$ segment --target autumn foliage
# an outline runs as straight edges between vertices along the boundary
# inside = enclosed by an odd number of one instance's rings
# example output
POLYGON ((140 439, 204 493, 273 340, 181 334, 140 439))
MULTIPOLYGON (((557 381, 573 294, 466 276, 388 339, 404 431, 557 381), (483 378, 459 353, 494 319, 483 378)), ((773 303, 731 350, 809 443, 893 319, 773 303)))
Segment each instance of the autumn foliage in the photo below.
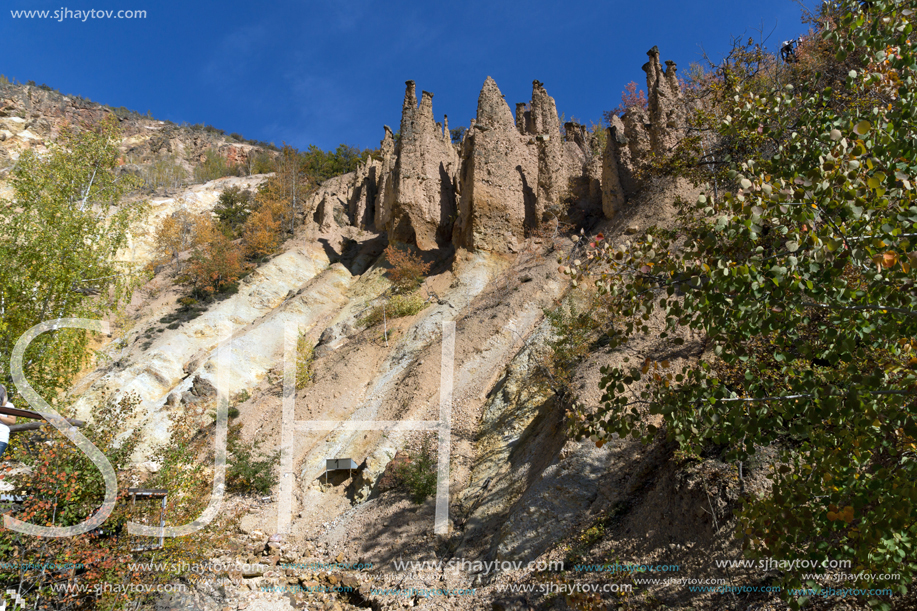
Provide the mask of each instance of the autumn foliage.
POLYGON ((423 262, 419 256, 390 244, 384 251, 386 259, 392 266, 388 274, 397 292, 406 293, 416 289, 423 282, 423 278, 430 268, 431 264, 423 262))
POLYGON ((273 253, 281 243, 281 215, 277 205, 265 204, 256 212, 250 215, 243 227, 242 234, 242 242, 246 255, 252 258, 262 257, 273 253))
POLYGON ((244 260, 241 248, 222 233, 211 222, 207 228, 207 238, 200 243, 191 254, 187 270, 188 282, 196 291, 206 294, 218 293, 239 280, 247 269, 247 265, 244 260))
POLYGON ((610 124, 613 115, 622 116, 631 108, 637 107, 648 110, 648 102, 646 92, 638 87, 637 82, 631 81, 625 88, 621 95, 621 103, 613 109, 604 113, 606 122, 610 124))
POLYGON ((247 270, 248 266, 244 259, 242 247, 227 236, 208 214, 196 215, 183 209, 164 220, 157 233, 154 242, 156 257, 153 265, 174 262, 177 280, 202 296, 221 292, 241 278, 247 270))

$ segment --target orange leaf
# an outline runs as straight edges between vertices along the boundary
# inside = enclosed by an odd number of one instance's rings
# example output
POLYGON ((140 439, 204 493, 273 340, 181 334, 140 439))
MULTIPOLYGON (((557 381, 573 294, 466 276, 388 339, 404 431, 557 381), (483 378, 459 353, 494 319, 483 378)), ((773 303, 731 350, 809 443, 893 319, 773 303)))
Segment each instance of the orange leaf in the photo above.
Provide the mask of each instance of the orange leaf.
POLYGON ((877 267, 889 269, 895 265, 898 261, 898 255, 893 252, 886 252, 886 253, 874 255, 872 259, 877 265, 877 267))

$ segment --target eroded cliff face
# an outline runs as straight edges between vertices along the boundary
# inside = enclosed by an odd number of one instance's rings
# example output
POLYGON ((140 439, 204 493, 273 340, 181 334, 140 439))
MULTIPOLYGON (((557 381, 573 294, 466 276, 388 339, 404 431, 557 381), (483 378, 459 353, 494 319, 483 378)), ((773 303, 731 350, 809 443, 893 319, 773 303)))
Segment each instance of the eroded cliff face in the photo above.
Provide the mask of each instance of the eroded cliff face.
MULTIPOLYGON (((358 169, 345 195, 350 226, 387 232, 389 239, 414 245, 425 251, 455 246, 466 249, 500 253, 515 253, 524 241, 547 220, 560 217, 572 201, 582 201, 598 210, 601 204, 602 163, 594 136, 583 127, 570 122, 561 129, 555 102, 539 81, 534 81, 531 102, 517 105, 514 117, 495 81, 488 77, 479 96, 477 114, 461 143, 452 143, 446 116, 441 124, 435 121, 432 106, 433 93, 423 92, 418 102, 415 83, 407 80, 398 142, 388 125, 380 146, 381 160, 369 161, 358 169)), ((326 204, 316 201, 321 219, 327 219, 326 204)))

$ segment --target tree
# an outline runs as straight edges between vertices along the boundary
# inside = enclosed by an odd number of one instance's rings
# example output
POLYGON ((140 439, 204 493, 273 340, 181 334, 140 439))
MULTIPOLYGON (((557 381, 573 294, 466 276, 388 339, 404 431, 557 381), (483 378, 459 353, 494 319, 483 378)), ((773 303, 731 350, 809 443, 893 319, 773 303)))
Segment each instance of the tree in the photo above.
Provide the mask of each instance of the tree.
MULTIPOLYGON (((646 322, 657 307, 665 314, 668 335, 685 326, 704 333, 713 355, 675 373, 663 359, 604 369, 602 406, 597 413, 571 412, 582 433, 601 443, 612 433, 649 439, 659 432, 644 422, 647 414, 663 415, 666 435, 689 456, 714 445, 730 460, 745 461, 764 445, 775 443, 780 450, 771 496, 747 499, 740 516, 742 542, 751 556, 851 561, 855 572, 866 572, 856 588, 890 588, 902 594, 915 575, 917 524, 917 317, 916 180, 917 172, 917 94, 906 84, 917 77, 917 57, 909 8, 890 0, 875 0, 867 14, 856 1, 846 0, 822 13, 821 43, 834 61, 854 64, 834 87, 814 87, 811 80, 825 74, 797 73, 796 85, 759 78, 718 82, 732 94, 721 96, 719 138, 747 144, 745 157, 728 161, 728 192, 682 205, 677 231, 650 229, 627 249, 596 241, 564 270, 578 282, 592 281, 618 319, 611 334, 614 347, 647 330, 646 322), (899 572, 900 583, 868 576, 899 572)), ((783 585, 802 588, 798 574, 787 573, 783 585)), ((795 596, 790 603, 798 608, 807 597, 795 596)), ((889 608, 886 600, 871 603, 889 608)))
MULTIPOLYGON (((255 202, 258 213, 262 215, 257 221, 257 225, 263 229, 276 222, 278 230, 292 234, 295 230, 295 223, 303 202, 303 197, 311 183, 303 168, 304 162, 296 150, 285 144, 276 161, 274 174, 260 187, 255 197, 255 202), (267 223, 266 212, 269 212, 271 223, 267 223)), ((276 248, 279 243, 270 249, 276 248)))
POLYGON ((240 279, 246 269, 241 248, 220 231, 209 218, 203 217, 205 219, 197 225, 196 245, 190 254, 186 282, 196 291, 205 295, 210 295, 224 291, 240 279))
POLYGON ((262 257, 273 253, 280 244, 280 221, 275 219, 274 209, 270 206, 264 205, 256 212, 250 215, 243 228, 243 235, 242 240, 246 255, 252 258, 262 257))
POLYGON ((232 237, 236 237, 241 233, 241 229, 250 214, 253 204, 251 191, 234 186, 223 190, 220 195, 218 202, 214 210, 225 233, 232 237))
POLYGON ((461 144, 465 135, 467 128, 463 126, 460 126, 450 129, 450 139, 453 144, 461 144))
MULTIPOLYGON (((121 134, 114 118, 84 131, 65 130, 45 157, 26 150, 13 170, 10 181, 13 192, 12 200, 0 200, 0 321, 0 362, 5 372, 9 372, 11 351, 17 340, 29 328, 48 319, 63 317, 101 318, 129 300, 138 278, 131 267, 117 261, 117 252, 127 246, 130 227, 142 218, 147 207, 141 202, 122 201, 122 196, 138 187, 134 177, 115 173, 121 134)), ((37 391, 52 396, 66 385, 87 359, 87 336, 83 330, 64 329, 38 336, 26 353, 25 371, 37 391)))
POLYGON ((616 107, 610 111, 605 111, 603 114, 606 123, 610 125, 613 116, 623 116, 631 107, 637 107, 648 110, 648 102, 645 90, 639 89, 636 82, 631 81, 625 88, 621 95, 621 103, 616 107))
POLYGON ((182 207, 164 220, 157 230, 153 242, 155 257, 152 264, 156 266, 168 263, 176 263, 176 271, 181 272, 183 267, 180 255, 200 242, 200 237, 206 234, 209 229, 203 225, 210 220, 201 215, 195 215, 182 207))

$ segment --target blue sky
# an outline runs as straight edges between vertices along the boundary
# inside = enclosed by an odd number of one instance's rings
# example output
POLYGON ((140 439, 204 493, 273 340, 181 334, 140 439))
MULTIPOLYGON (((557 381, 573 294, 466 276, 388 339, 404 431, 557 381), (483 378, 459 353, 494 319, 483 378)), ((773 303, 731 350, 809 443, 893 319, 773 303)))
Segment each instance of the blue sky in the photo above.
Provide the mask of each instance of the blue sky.
POLYGON ((632 80, 645 84, 642 68, 648 48, 658 44, 663 60, 675 60, 682 72, 705 51, 716 60, 728 49, 731 37, 770 35, 767 46, 775 50, 780 41, 803 33, 800 8, 790 0, 627 1, 499 2, 484 0, 285 0, 259 4, 232 0, 216 3, 133 0, 78 0, 37 1, 7 0, 0 16, 0 73, 24 82, 31 80, 108 105, 125 107, 179 123, 205 123, 252 138, 304 148, 311 144, 330 149, 342 142, 363 148, 378 146, 386 123, 397 131, 406 79, 416 80, 418 89, 434 92, 433 109, 438 118, 448 113, 451 126, 467 125, 475 113, 478 92, 488 74, 496 80, 510 105, 530 100, 532 79, 541 80, 565 117, 599 122, 602 111, 618 105, 622 88, 632 80), (14 19, 12 10, 147 10, 146 19, 14 19))

